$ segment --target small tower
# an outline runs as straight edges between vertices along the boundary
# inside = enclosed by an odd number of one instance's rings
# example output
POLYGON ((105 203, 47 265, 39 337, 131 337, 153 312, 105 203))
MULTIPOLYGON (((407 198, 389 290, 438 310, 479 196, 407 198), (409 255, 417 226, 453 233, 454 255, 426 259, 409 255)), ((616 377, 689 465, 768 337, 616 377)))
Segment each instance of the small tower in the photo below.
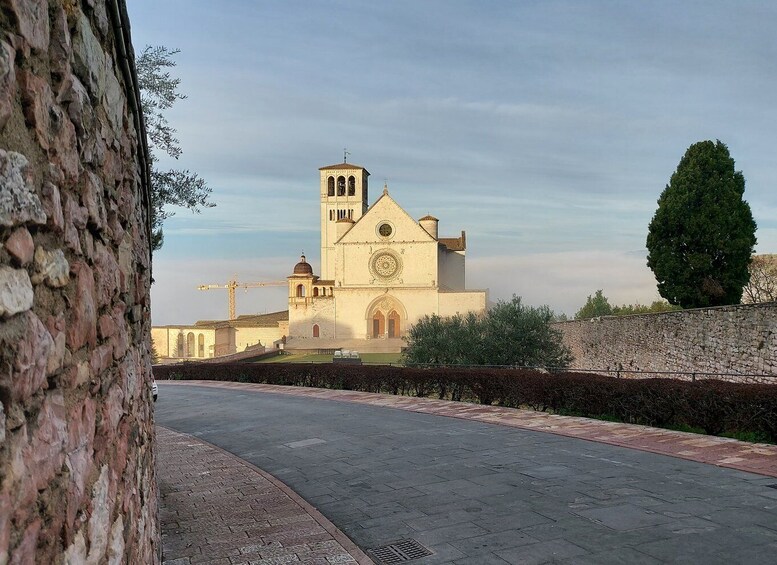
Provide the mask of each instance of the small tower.
POLYGON ((343 163, 320 168, 321 236, 321 267, 320 278, 327 280, 335 279, 335 265, 334 244, 339 238, 337 224, 338 220, 347 218, 356 222, 366 211, 368 207, 368 182, 369 172, 360 166, 344 162, 343 163))
POLYGON ((418 222, 425 231, 435 239, 438 239, 438 226, 439 220, 433 216, 427 214, 427 216, 420 218, 418 222))

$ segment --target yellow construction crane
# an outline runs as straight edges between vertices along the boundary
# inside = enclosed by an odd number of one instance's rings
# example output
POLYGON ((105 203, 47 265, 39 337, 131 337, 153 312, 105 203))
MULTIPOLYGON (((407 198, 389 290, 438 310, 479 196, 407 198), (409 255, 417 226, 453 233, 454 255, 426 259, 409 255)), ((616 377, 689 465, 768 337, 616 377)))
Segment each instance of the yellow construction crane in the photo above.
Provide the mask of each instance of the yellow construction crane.
POLYGON ((200 285, 196 288, 200 290, 227 289, 229 301, 229 319, 232 320, 236 319, 236 311, 235 290, 238 288, 245 288, 243 289, 276 286, 286 286, 288 281, 274 281, 258 282, 242 283, 233 278, 225 284, 216 284, 200 285))

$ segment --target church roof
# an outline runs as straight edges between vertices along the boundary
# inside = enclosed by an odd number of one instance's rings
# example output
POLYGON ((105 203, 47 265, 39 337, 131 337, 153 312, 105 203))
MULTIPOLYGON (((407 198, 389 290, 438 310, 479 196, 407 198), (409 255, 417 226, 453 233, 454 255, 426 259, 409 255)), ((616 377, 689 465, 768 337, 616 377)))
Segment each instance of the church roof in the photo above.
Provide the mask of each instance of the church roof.
POLYGON ((345 217, 336 221, 336 223, 354 223, 356 222, 352 219, 347 217, 345 217))
POLYGON ((445 247, 450 251, 462 251, 466 250, 466 236, 465 231, 462 231, 460 237, 456 238, 438 238, 438 242, 445 247))
POLYGON ((290 320, 288 310, 285 310, 266 314, 254 315, 240 315, 237 319, 227 322, 234 327, 277 327, 279 322, 290 320))
POLYGON ((236 320, 200 320, 195 323, 193 327, 207 329, 215 329, 229 327, 277 327, 279 321, 289 321, 288 310, 264 314, 248 315, 240 315, 236 320))
POLYGON ((326 166, 319 168, 320 171, 325 170, 352 170, 356 169, 359 170, 363 170, 368 175, 370 174, 365 168, 355 164, 347 163, 338 164, 326 166))
POLYGON ((418 221, 439 221, 438 218, 435 217, 430 215, 428 215, 419 219, 418 221))
POLYGON ((303 254, 300 259, 300 260, 295 266, 293 270, 293 275, 312 275, 313 271, 312 266, 308 263, 306 261, 305 255, 303 254))

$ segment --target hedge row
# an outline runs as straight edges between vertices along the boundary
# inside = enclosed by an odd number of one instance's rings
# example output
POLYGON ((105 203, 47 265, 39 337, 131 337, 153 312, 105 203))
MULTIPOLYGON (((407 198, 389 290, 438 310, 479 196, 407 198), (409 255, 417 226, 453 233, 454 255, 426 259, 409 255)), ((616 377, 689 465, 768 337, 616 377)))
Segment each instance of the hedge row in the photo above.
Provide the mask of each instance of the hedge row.
POLYGON ((153 367, 156 379, 186 380, 199 379, 314 387, 407 395, 423 397, 427 396, 511 407, 525 407, 556 413, 608 419, 659 427, 701 430, 710 435, 724 435, 777 443, 777 385, 742 384, 710 380, 691 382, 672 379, 619 379, 593 374, 571 373, 545 373, 527 369, 449 368, 412 368, 385 366, 356 366, 325 364, 254 364, 232 363, 202 365, 193 363, 153 367))

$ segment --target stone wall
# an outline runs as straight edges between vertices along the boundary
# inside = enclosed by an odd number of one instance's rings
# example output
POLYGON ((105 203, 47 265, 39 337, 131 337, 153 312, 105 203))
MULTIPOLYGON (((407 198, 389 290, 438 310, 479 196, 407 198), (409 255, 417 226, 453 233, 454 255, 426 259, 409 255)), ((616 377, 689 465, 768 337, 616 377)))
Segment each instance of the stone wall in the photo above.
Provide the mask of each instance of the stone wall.
MULTIPOLYGON (((687 373, 733 373, 777 376, 777 302, 758 304, 696 309, 674 312, 617 317, 613 316, 557 323, 553 325, 562 331, 564 343, 570 347, 575 358, 573 367, 583 369, 603 369, 631 371, 679 371, 687 373)), ((777 379, 763 379, 764 381, 777 383, 777 379)))
POLYGON ((148 172, 142 122, 137 111, 137 90, 124 1, 74 0, 0 0, 0 402, 0 563, 151 563, 159 561, 158 513, 154 469, 153 403, 150 399, 149 312, 150 257, 148 223, 148 172))

